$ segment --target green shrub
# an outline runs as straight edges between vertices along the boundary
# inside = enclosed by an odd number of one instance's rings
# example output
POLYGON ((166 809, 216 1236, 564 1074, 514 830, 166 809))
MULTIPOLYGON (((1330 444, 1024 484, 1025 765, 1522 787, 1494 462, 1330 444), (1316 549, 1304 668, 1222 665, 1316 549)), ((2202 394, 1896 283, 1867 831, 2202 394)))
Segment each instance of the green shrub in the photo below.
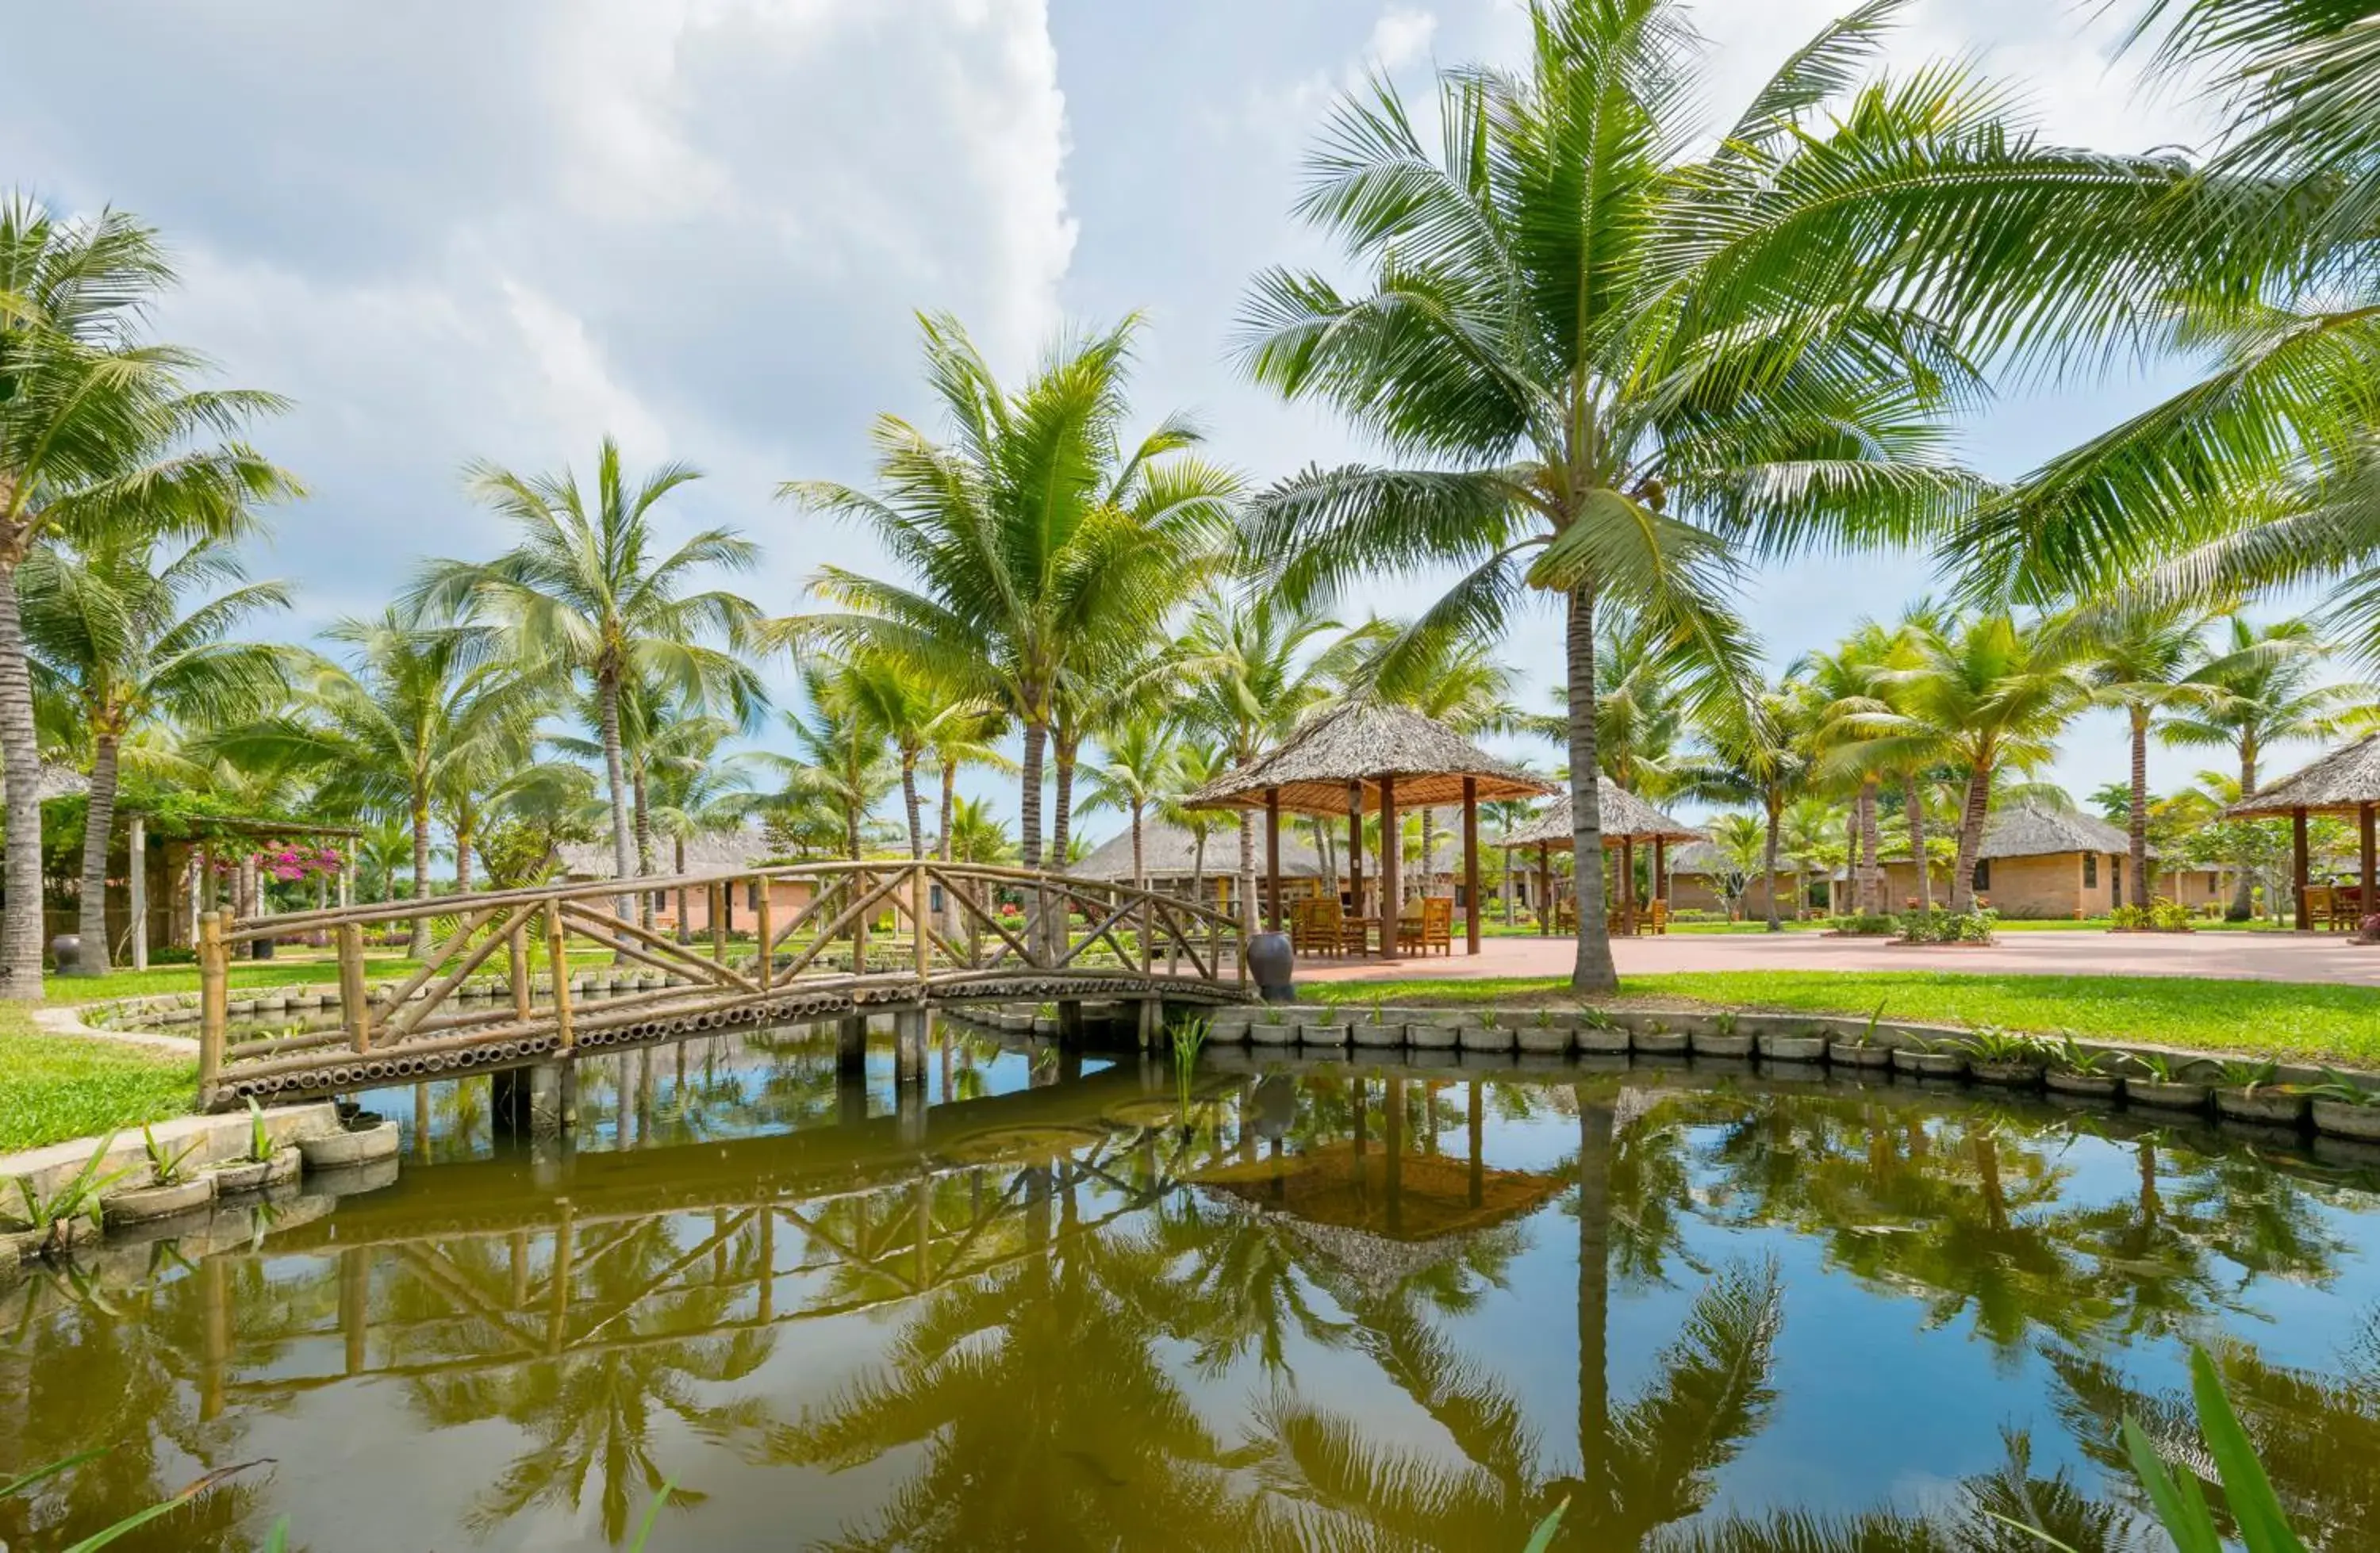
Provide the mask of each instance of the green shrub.
POLYGON ((1850 936, 1890 936, 1899 925, 1893 916, 1878 914, 1837 916, 1830 919, 1830 927, 1834 931, 1850 936))
POLYGON ((1917 944, 1992 943, 1993 928, 1998 919, 1997 911, 1982 907, 1959 914, 1937 908, 1928 912, 1907 914, 1899 919, 1900 935, 1903 942, 1917 944))

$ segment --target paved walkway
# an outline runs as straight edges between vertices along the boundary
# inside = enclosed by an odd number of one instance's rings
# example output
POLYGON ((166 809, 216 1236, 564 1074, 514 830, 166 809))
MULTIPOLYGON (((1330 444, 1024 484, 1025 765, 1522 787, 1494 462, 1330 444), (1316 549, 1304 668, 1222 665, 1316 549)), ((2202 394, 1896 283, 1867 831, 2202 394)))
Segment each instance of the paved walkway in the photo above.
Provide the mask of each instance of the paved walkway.
MULTIPOLYGON (((1621 976, 1687 971, 1939 971, 1989 974, 2185 976, 2380 986, 2380 946, 2354 946, 2341 934, 2216 931, 2180 935, 2114 934, 2099 930, 2004 932, 1988 947, 1900 947, 1875 938, 1831 937, 1813 932, 1768 934, 1674 934, 1614 940, 1615 956, 1621 976)), ((1301 959, 1296 976, 1311 981, 1396 979, 1421 977, 1567 977, 1573 954, 1569 940, 1488 938, 1475 959, 1457 951, 1451 958, 1410 956, 1395 963, 1343 964, 1301 959)))

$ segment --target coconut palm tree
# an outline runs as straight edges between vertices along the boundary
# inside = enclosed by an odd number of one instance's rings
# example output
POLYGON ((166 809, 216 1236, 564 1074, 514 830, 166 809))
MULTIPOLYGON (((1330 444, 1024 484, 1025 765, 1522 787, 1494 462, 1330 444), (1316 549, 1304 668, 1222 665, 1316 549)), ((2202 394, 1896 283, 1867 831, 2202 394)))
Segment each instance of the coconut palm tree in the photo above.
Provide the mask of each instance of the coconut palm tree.
POLYGON ((1005 823, 993 815, 985 800, 957 797, 951 807, 951 822, 945 829, 945 861, 988 865, 1006 864, 1014 859, 1016 849, 1005 823))
MULTIPOLYGON (((1410 467, 1307 469, 1254 504, 1248 541, 1293 601, 1323 595, 1386 568, 1453 568, 1463 577, 1410 633, 1483 634, 1538 593, 1564 607, 1575 855, 1600 855, 1596 642, 1600 612, 1628 609, 1699 665, 1693 702, 1730 695, 1751 656, 1727 600, 1737 558, 1908 538, 1967 512, 1978 482, 1939 461, 1943 419, 1976 390, 1968 350, 2020 346, 2103 315, 2117 279, 2081 241, 2101 224, 2158 209, 2179 176, 2169 164, 2048 151, 1996 117, 1995 97, 1954 67, 1845 94, 1873 54, 1890 7, 1868 5, 1801 50, 1715 140, 1690 120, 1697 62, 1682 10, 1665 0, 1532 0, 1529 55, 1518 68, 1444 72, 1435 155, 1391 85, 1342 103, 1311 161, 1298 213, 1340 238, 1368 285, 1351 296, 1318 273, 1261 273, 1245 314, 1244 358, 1252 376, 1290 398, 1331 403, 1410 467)), ((1572 985, 1584 992, 1615 985, 1597 870, 1584 870, 1572 985)))
POLYGON ((1178 754, 1178 734, 1170 723, 1141 717, 1127 722, 1103 743, 1104 759, 1092 767, 1093 780, 1081 805, 1087 813, 1111 809, 1127 815, 1132 841, 1134 888, 1147 889, 1144 844, 1144 819, 1172 788, 1178 754))
MULTIPOLYGON (((1328 696, 1334 679, 1343 681, 1348 665, 1343 655, 1318 654, 1314 644, 1326 633, 1339 629, 1336 622, 1263 589, 1233 596, 1211 591, 1195 604, 1183 635, 1181 672, 1189 688, 1180 711, 1186 727, 1213 740, 1222 762, 1213 774, 1249 765, 1293 731, 1301 717, 1328 696)), ((1237 887, 1241 917, 1251 933, 1256 928, 1255 817, 1244 808, 1238 815, 1240 854, 1237 887)))
MULTIPOLYGON (((651 762, 650 826, 673 846, 671 872, 683 877, 687 871, 686 846, 689 841, 743 831, 755 807, 753 762, 746 756, 721 754, 721 746, 737 732, 724 718, 685 718, 670 725, 668 745, 651 762)), ((683 942, 687 934, 689 899, 685 886, 678 887, 676 908, 677 934, 683 942)))
POLYGON ((97 976, 110 967, 105 894, 121 749, 127 738, 162 719, 206 728, 255 716, 286 690, 290 653, 275 646, 230 639, 249 616, 288 606, 288 589, 278 582, 249 582, 236 554, 225 544, 203 539, 183 545, 158 542, 144 531, 104 530, 80 544, 61 540, 37 548, 16 571, 25 637, 39 686, 72 704, 89 745, 91 762, 79 919, 82 947, 78 965, 59 969, 97 976))
POLYGON ((147 528, 159 539, 234 538, 252 527, 254 503, 297 493, 296 480, 235 438, 247 423, 285 405, 270 394, 196 387, 209 363, 188 349, 141 340, 146 310, 176 280, 155 231, 113 210, 83 222, 60 221, 32 198, 14 193, 0 200, 0 774, 6 785, 5 904, 0 904, 0 998, 38 1001, 42 994, 41 753, 17 587, 17 574, 40 542, 57 536, 87 541, 110 529, 147 528))
POLYGON ((851 656, 838 678, 841 693, 860 722, 891 744, 895 757, 912 859, 922 860, 926 855, 926 835, 917 777, 919 765, 941 747, 947 728, 964 730, 979 724, 989 709, 983 702, 953 698, 920 664, 877 650, 864 649, 851 656))
POLYGON ((1813 739, 1819 720, 1812 697, 1787 684, 1757 690, 1742 701, 1710 704, 1702 717, 1701 736, 1711 757, 1683 768, 1679 776, 1680 792, 1708 802, 1757 804, 1763 823, 1762 872, 1767 883, 1767 930, 1782 931, 1777 897, 1780 849, 1786 809, 1805 793, 1814 771, 1813 739))
MULTIPOLYGON (((1853 911, 1864 916, 1886 911, 1878 808, 1881 783, 1893 773, 1871 767, 1847 769, 1837 751, 1862 743, 1862 734, 1846 718, 1878 706, 1877 673, 1888 667, 1907 638, 1907 620, 1899 631, 1864 620, 1834 649, 1805 653, 1787 668, 1786 678, 1803 685, 1827 710, 1815 741, 1826 757, 1818 772, 1849 795, 1851 805, 1849 862, 1853 892, 1853 911)), ((1910 823, 1912 855, 1923 855, 1923 806, 1910 802, 1921 767, 1904 770, 1904 813, 1910 823)), ((1920 909, 1930 909, 1930 881, 1923 869, 1919 870, 1920 909)))
MULTIPOLYGON (((2235 613, 2188 673, 2188 683, 2205 687, 2210 694, 2183 710, 2168 716, 2159 732, 2164 743, 2180 747, 2228 747, 2238 758, 2238 799, 2256 795, 2265 751, 2279 742, 2325 738, 2337 731, 2342 715, 2354 703, 2371 698, 2365 687, 2347 683, 2325 684, 2320 677, 2331 650, 2309 620, 2285 619, 2259 628, 2235 613)), ((2233 920, 2244 920, 2252 911, 2252 877, 2242 869, 2229 914, 2233 920)))
MULTIPOLYGON (((537 686, 498 658, 503 639, 491 626, 428 621, 403 606, 391 606, 377 617, 343 619, 324 633, 327 640, 349 649, 349 665, 321 662, 293 710, 223 730, 207 742, 211 751, 235 761, 264 761, 320 773, 319 800, 337 811, 403 817, 412 827, 412 898, 430 897, 433 807, 456 782, 458 768, 484 769, 483 741, 500 740, 517 726, 537 686)), ((431 925, 427 916, 413 919, 410 952, 419 959, 429 952, 431 925)))
POLYGON ((1225 772, 1236 764, 1228 758, 1220 741, 1195 736, 1184 736, 1173 758, 1172 788, 1160 799, 1160 818, 1189 833, 1193 847, 1193 868, 1189 888, 1191 900, 1202 902, 1207 849, 1212 835, 1229 822, 1221 810, 1186 807, 1183 800, 1225 772))
POLYGON ((863 859, 865 836, 877 806, 902 785, 901 770, 882 733, 861 714, 854 671, 848 663, 822 660, 806 666, 801 677, 808 710, 784 713, 783 722, 795 747, 794 756, 761 751, 755 759, 779 773, 785 785, 774 803, 779 807, 806 798, 820 799, 840 822, 845 857, 853 862, 863 859))
POLYGON ((2174 711, 2209 704, 2216 698, 2214 687, 2189 676, 2204 655, 2201 637, 2205 620, 2201 611, 2136 608, 2092 617, 2084 627, 2091 640, 2084 651, 2093 704, 2120 709, 2129 722, 2131 767, 2126 820, 2129 842, 2129 900, 2143 906, 2152 899, 2147 855, 2150 795, 2147 775, 2147 754, 2153 721, 2174 711))
POLYGON ((880 417, 872 434, 879 460, 875 492, 828 481, 786 481, 779 494, 807 508, 856 520, 871 529, 912 578, 905 586, 827 565, 813 579, 814 591, 842 611, 795 620, 793 629, 851 646, 864 641, 923 664, 962 695, 993 703, 1023 730, 1021 851, 1026 867, 1042 866, 1044 766, 1063 684, 1152 638, 1157 624, 1215 555, 1239 489, 1235 476, 1195 455, 1202 435, 1188 419, 1171 417, 1135 443, 1123 435, 1135 317, 1101 334, 1059 342, 1020 390, 1004 389, 955 320, 937 315, 921 320, 929 381, 955 440, 945 445, 897 416, 880 417))
MULTIPOLYGON (((468 470, 474 491, 518 534, 516 547, 490 562, 432 562, 415 587, 415 598, 457 613, 477 608, 501 627, 516 673, 540 668, 582 680, 593 695, 610 804, 615 878, 638 873, 622 729, 623 698, 632 686, 647 686, 672 699, 749 723, 766 704, 757 674, 736 655, 771 640, 755 604, 730 590, 690 588, 702 570, 747 571, 758 562, 758 548, 728 528, 707 528, 663 554, 656 511, 667 496, 700 477, 684 464, 666 464, 632 489, 616 443, 607 436, 601 443, 591 493, 571 471, 528 478, 482 462, 468 470)), ((624 921, 633 915, 634 902, 624 895, 618 908, 624 921)))
POLYGON ((1849 722, 1861 737, 1840 747, 1833 758, 1837 769, 1900 769, 1948 764, 1963 773, 1964 790, 1949 904, 1954 913, 1968 910, 1973 899, 1973 875, 1996 782, 2008 767, 2029 770, 2050 758, 2056 735, 2089 698, 2089 682, 2075 660, 2082 643, 2071 635, 2021 624, 2008 614, 1973 614, 1940 629, 1917 629, 1905 665, 1883 669, 1875 676, 1881 698, 1871 710, 1851 713, 1849 722))

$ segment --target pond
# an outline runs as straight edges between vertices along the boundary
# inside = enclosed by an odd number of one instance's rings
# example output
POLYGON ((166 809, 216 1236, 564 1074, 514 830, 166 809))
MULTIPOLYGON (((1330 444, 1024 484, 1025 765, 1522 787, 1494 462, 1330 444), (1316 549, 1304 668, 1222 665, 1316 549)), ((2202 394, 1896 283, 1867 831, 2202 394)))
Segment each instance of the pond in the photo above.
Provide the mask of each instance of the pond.
POLYGON ((2189 1344, 2208 1345, 2313 1546, 2370 1548, 2380 1501, 2380 1173, 2290 1145, 1908 1086, 1796 1083, 1690 1067, 1403 1068, 1206 1055, 1184 1100, 1170 1065, 1026 1049, 944 1027, 928 1067, 925 1133, 898 1115, 888 1040, 861 1084, 838 1081, 832 1039, 794 1030, 638 1053, 587 1065, 580 1131, 566 1147, 497 1141, 484 1078, 370 1098, 409 1129, 407 1166, 394 1185, 334 1202, 285 1201, 200 1245, 121 1246, 0 1295, 0 1474, 106 1447, 30 1498, 0 1503, 0 1538, 12 1549, 60 1547, 211 1472, 254 1462, 117 1548, 251 1548, 285 1515, 297 1546, 349 1551, 624 1546, 667 1482, 651 1548, 1522 1548, 1537 1521, 1567 1500, 1560 1547, 1871 1547, 1925 1517, 1943 1547, 2024 1546, 1986 1516, 2028 1506, 2084 1553, 2119 1546, 2141 1510, 2110 1439, 2129 1411, 2177 1462, 2196 1455, 2185 1385, 2189 1344), (1784 1541, 1794 1512, 1830 1518, 1840 1536, 1784 1541))

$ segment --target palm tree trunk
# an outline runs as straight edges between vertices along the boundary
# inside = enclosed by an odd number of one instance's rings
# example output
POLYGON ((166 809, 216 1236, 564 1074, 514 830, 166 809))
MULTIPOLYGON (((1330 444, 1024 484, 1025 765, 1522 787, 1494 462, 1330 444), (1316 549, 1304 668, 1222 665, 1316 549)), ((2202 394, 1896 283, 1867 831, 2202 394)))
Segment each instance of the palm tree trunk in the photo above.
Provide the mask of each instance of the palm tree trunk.
MULTIPOLYGON (((431 819, 427 798, 419 798, 414 803, 410 819, 412 842, 412 880, 411 898, 419 903, 431 897, 431 819)), ((411 920, 407 953, 409 958, 419 961, 426 959, 431 951, 431 923, 427 916, 418 916, 411 920)))
MULTIPOLYGON (((607 797, 611 810, 616 879, 626 880, 636 872, 627 789, 619 718, 619 689, 615 672, 602 672, 597 677, 600 728, 606 768, 607 797)), ((628 894, 615 897, 615 913, 623 922, 635 918, 635 904, 628 894)))
POLYGON ((1257 895, 1255 853, 1255 819, 1253 812, 1244 808, 1238 816, 1238 843, 1240 851, 1240 864, 1235 885, 1239 898, 1239 913, 1245 932, 1252 934, 1257 930, 1257 895))
POLYGON ((1578 1335, 1577 1430, 1582 1478, 1587 1486, 1585 1511, 1590 1516, 1610 1498, 1603 1489, 1610 1467, 1608 1326, 1610 1207, 1609 1183, 1614 1114, 1609 1105, 1591 1100, 1582 1085, 1577 1098, 1580 1136, 1578 1159, 1577 1327, 1578 1335))
MULTIPOLYGON (((2254 914, 2255 870, 2243 867, 2238 871, 2233 898, 2226 915, 2228 921, 2248 921, 2254 914)), ((2257 748, 2252 739, 2242 739, 2240 747, 2240 796, 2243 800, 2255 795, 2257 787, 2257 748)))
POLYGON ((2148 795, 2147 766, 2149 711, 2146 707, 2131 707, 2131 788, 2128 820, 2129 868, 2132 904, 2144 909, 2150 902, 2146 831, 2148 795))
MULTIPOLYGON (((651 876, 651 832, 647 772, 640 758, 632 773, 631 785, 638 876, 641 878, 651 876)), ((653 898, 650 892, 639 890, 637 896, 639 926, 649 932, 652 929, 653 898)))
POLYGON ((1889 914, 1890 904, 1886 888, 1886 878, 1880 860, 1880 833, 1877 808, 1877 783, 1871 777, 1864 780, 1857 802, 1864 860, 1861 888, 1866 903, 1863 910, 1870 914, 1889 914))
POLYGON ((1516 881, 1514 871, 1514 849, 1508 845, 1501 848, 1503 867, 1502 888, 1504 925, 1509 928, 1513 924, 1515 917, 1516 881))
POLYGON ((1773 802, 1766 806, 1766 820, 1765 858, 1767 904, 1766 930, 1772 933, 1782 931, 1777 892, 1781 819, 1781 809, 1773 802))
MULTIPOLYGON (((940 861, 947 866, 953 859, 953 826, 954 821, 956 761, 945 758, 940 763, 940 835, 938 849, 940 861)), ((976 928, 972 924, 964 924, 955 888, 946 885, 942 892, 946 936, 956 941, 963 924, 970 935, 970 944, 976 928)))
POLYGON ((1567 712, 1574 831, 1574 890, 1578 904, 1572 989, 1580 993, 1613 991, 1618 984, 1605 913, 1596 718, 1594 613, 1595 595, 1591 582, 1572 589, 1568 600, 1566 668, 1572 692, 1568 698, 1567 712))
POLYGON ((1973 905, 1973 878, 1988 807, 1991 773, 1989 767, 1978 766, 1970 770, 1950 888, 1949 909, 1955 913, 1969 911, 1973 905))
POLYGON ((1912 862, 1915 869, 1916 892, 1919 912, 1931 914, 1932 906, 1929 862, 1926 850, 1926 826, 1922 802, 1921 787, 1916 772, 1903 773, 1905 815, 1912 862))
POLYGON ((59 965, 59 975, 104 975, 111 963, 105 908, 105 892, 115 804, 118 786, 119 740, 115 733, 94 731, 78 912, 78 931, 80 946, 76 966, 59 965))
POLYGON ((1052 820, 1050 865, 1053 871, 1064 872, 1068 865, 1071 838, 1072 787, 1081 741, 1078 734, 1062 732, 1053 734, 1054 775, 1054 808, 1052 820))
POLYGON ((1434 808, 1425 806, 1422 810, 1420 819, 1420 838, 1421 851, 1419 874, 1422 889, 1421 892, 1425 897, 1431 893, 1434 881, 1434 861, 1436 836, 1434 808))
MULTIPOLYGON (((679 943, 690 942, 688 921, 689 892, 686 886, 681 883, 676 892, 676 926, 675 938, 679 943)), ((686 873, 685 838, 681 835, 673 839, 673 871, 682 878, 686 873)))
POLYGON ((455 888, 458 894, 470 893, 473 884, 472 851, 476 839, 476 816, 473 805, 467 799, 457 805, 455 819, 455 888))
POLYGON ((1025 723, 1020 799, 1020 860, 1024 869, 1038 869, 1042 865, 1042 787, 1048 731, 1046 722, 1029 718, 1025 723))
POLYGON ((1132 803, 1130 810, 1134 886, 1135 890, 1145 890, 1147 886, 1144 843, 1144 803, 1136 797, 1132 803))
MULTIPOLYGON (((911 856, 913 861, 922 861, 925 854, 922 828, 922 805, 917 783, 917 757, 913 753, 905 753, 902 758, 901 770, 906 821, 909 832, 911 856)), ((923 924, 914 924, 918 931, 924 931, 923 924)))
MULTIPOLYGON (((0 910, 0 1000, 38 1002, 43 996, 42 961, 43 930, 42 855, 41 766, 30 680, 16 588, 18 547, 12 543, 0 560, 0 770, 6 781, 5 910, 0 910)), ((0 478, 0 499, 8 495, 12 486, 0 478)))

